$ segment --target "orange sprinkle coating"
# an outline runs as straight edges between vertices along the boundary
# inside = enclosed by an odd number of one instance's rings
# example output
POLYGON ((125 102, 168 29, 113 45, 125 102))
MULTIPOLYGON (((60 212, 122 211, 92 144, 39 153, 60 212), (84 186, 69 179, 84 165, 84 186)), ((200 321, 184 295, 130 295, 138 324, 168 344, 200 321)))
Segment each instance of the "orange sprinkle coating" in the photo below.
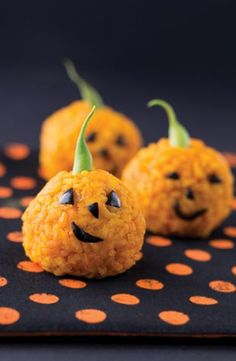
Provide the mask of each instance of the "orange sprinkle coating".
POLYGON ((191 139, 190 144, 187 148, 175 147, 171 146, 168 139, 161 139, 159 142, 151 144, 147 147, 141 149, 127 165, 123 171, 122 178, 127 185, 136 193, 136 197, 145 217, 148 230, 165 236, 194 237, 206 237, 230 214, 233 196, 233 177, 230 168, 222 155, 199 140, 191 139), (169 177, 170 174, 176 174, 177 179, 169 177), (190 199, 187 195, 190 191, 194 198, 190 199), (214 179, 220 180, 214 183, 214 179))
MULTIPOLYGON (((95 134, 93 141, 87 142, 92 154, 94 162, 94 168, 107 170, 119 177, 123 168, 128 161, 136 154, 142 143, 141 135, 138 129, 134 123, 124 115, 115 111, 108 107, 97 108, 93 117, 86 130, 86 136, 95 134), (118 140, 121 135, 125 142, 123 146, 118 144, 118 140), (107 155, 103 157, 102 153, 105 148, 107 155)), ((78 135, 85 117, 91 109, 90 105, 85 101, 76 101, 57 111, 44 121, 41 134, 40 156, 41 174, 45 179, 49 179, 62 170, 71 170, 72 168, 75 146, 78 135)))
POLYGON ((80 277, 101 278, 121 273, 132 267, 141 257, 141 249, 144 241, 145 221, 132 192, 118 179, 103 170, 95 170, 91 171, 84 171, 75 176, 68 172, 61 172, 49 181, 28 207, 23 216, 23 245, 27 256, 34 262, 38 263, 43 269, 56 275, 72 275, 80 277), (94 243, 81 241, 74 233, 72 226, 74 224, 89 234, 102 240, 94 243), (59 200, 63 193, 73 188, 74 203, 68 205, 60 204, 59 200), (113 190, 119 197, 121 204, 120 208, 107 206, 108 195, 113 190), (99 206, 99 219, 90 213, 88 206, 96 202, 99 206))

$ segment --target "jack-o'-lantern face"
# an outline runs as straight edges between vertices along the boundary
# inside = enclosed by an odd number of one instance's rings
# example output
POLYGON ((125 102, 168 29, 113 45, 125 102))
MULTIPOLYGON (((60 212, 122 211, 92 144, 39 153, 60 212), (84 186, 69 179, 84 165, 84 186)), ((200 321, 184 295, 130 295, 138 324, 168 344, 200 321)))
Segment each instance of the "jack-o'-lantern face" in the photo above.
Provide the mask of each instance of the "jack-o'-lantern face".
POLYGON ((117 213, 119 213, 118 217, 121 217, 120 211, 117 211, 122 207, 120 197, 114 190, 108 191, 98 190, 99 193, 96 200, 95 199, 95 195, 90 195, 88 189, 83 191, 80 187, 78 191, 78 185, 74 184, 76 188, 72 187, 65 191, 59 198, 59 204, 62 205, 61 210, 64 212, 71 213, 72 220, 70 225, 71 231, 79 242, 90 243, 96 243, 101 242, 105 239, 89 233, 85 228, 87 223, 92 225, 93 231, 97 229, 97 232, 100 234, 103 227, 101 225, 104 221, 109 222, 108 218, 112 215, 115 218, 117 213), (94 198, 95 201, 88 201, 86 200, 94 198), (86 219, 86 222, 81 222, 82 218, 86 219), (81 197, 80 193, 83 193, 83 197, 81 197))
POLYGON ((49 179, 62 170, 70 170, 73 164, 75 144, 84 119, 93 105, 97 106, 96 111, 90 124, 86 132, 86 140, 93 157, 94 163, 94 168, 106 170, 119 178, 125 165, 137 152, 142 144, 142 139, 141 134, 135 123, 123 114, 117 112, 111 108, 105 105, 101 97, 95 89, 77 74, 74 65, 68 60, 65 64, 69 77, 78 87, 83 100, 74 102, 67 106, 59 110, 46 119, 43 124, 40 140, 40 156, 41 174, 45 179, 49 179))
POLYGON ((134 156, 141 145, 141 138, 137 129, 131 121, 110 109, 111 108, 105 108, 103 109, 98 109, 88 127, 86 134, 86 140, 93 157, 94 163, 94 167, 97 169, 104 169, 119 177, 123 168, 128 161, 130 159, 134 156))
POLYGON ((192 140, 188 148, 174 148, 170 146, 168 139, 164 139, 155 144, 151 144, 148 148, 142 150, 135 159, 130 162, 123 175, 123 178, 127 185, 134 189, 140 205, 143 210, 146 220, 148 229, 165 235, 192 236, 205 236, 221 222, 230 212, 232 200, 232 175, 223 157, 216 151, 206 146, 200 141, 196 140, 192 140))
POLYGON ((120 180, 104 170, 93 170, 93 160, 85 139, 85 134, 89 122, 95 111, 94 106, 82 124, 75 148, 75 156, 72 171, 61 171, 49 181, 28 207, 23 216, 23 244, 26 254, 35 262, 40 264, 42 268, 57 275, 68 274, 99 278, 114 275, 123 272, 134 265, 141 257, 141 251, 145 229, 145 221, 133 194, 120 180))
POLYGON ((123 171, 123 179, 129 187, 133 189, 146 218, 147 228, 151 231, 165 235, 174 235, 184 237, 205 237, 230 214, 233 192, 233 178, 230 170, 225 160, 219 152, 205 145, 202 141, 190 138, 186 130, 177 120, 172 107, 162 100, 155 100, 150 104, 163 106, 167 111, 169 118, 169 139, 163 139, 140 150, 123 171))

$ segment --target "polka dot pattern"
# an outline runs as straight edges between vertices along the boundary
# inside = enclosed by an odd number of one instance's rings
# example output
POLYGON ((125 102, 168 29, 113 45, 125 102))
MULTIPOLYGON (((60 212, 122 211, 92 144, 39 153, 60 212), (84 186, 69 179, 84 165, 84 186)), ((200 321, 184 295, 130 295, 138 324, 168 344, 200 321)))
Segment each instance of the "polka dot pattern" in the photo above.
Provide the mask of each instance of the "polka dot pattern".
POLYGON ((236 288, 234 284, 230 282, 226 281, 218 280, 214 281, 212 281, 209 283, 209 287, 215 291, 224 293, 228 293, 235 292, 236 290, 236 288))
POLYGON ((30 261, 22 261, 17 264, 17 268, 21 270, 26 272, 39 273, 43 272, 43 269, 37 264, 30 261))
POLYGON ((7 239, 12 242, 21 243, 23 239, 23 237, 22 232, 18 231, 11 231, 13 232, 9 232, 7 235, 7 239))
POLYGON ((9 143, 11 144, 7 144, 4 150, 6 156, 11 159, 14 160, 22 160, 28 157, 30 150, 28 146, 24 144, 16 143, 9 143))
POLYGON ((214 298, 203 296, 191 296, 189 299, 191 303, 198 305, 208 306, 213 305, 219 304, 218 303, 218 301, 214 298))
POLYGON ((23 190, 30 190, 36 187, 36 183, 35 179, 31 178, 32 177, 19 176, 17 177, 12 178, 11 182, 11 186, 16 189, 23 190))
POLYGON ((59 301, 59 297, 55 295, 51 294, 43 293, 37 293, 30 295, 29 298, 32 301, 36 303, 50 305, 48 304, 53 304, 58 302, 59 301))
POLYGON ((0 187, 0 198, 7 198, 12 196, 13 192, 11 188, 7 187, 0 187))
MULTIPOLYGON (((178 335, 182 334, 224 334, 224 329, 236 335, 235 315, 236 293, 236 268, 235 253, 236 231, 236 212, 232 212, 231 218, 207 240, 191 240, 170 238, 157 235, 146 235, 142 259, 130 270, 124 274, 106 279, 97 280, 81 279, 67 275, 57 277, 43 270, 41 266, 27 259, 22 248, 21 215, 40 189, 44 183, 38 175, 37 165, 34 170, 29 164, 37 164, 36 156, 26 147, 14 145, 0 153, 0 311, 0 336, 9 332, 46 332, 61 331, 82 334, 117 333, 178 335)), ((236 210, 236 197, 232 208, 236 210)))
POLYGON ((61 279, 57 282, 59 282, 59 284, 65 287, 71 288, 74 289, 81 289, 86 287, 87 286, 86 282, 80 280, 74 279, 61 279))
POLYGON ((158 316, 162 321, 174 326, 180 326, 185 324, 189 322, 190 319, 188 315, 184 313, 173 310, 164 311, 160 312, 158 316))
POLYGON ((20 318, 20 313, 15 309, 7 307, 0 307, 0 325, 10 325, 16 323, 20 318))
POLYGON ((0 288, 6 286, 8 282, 6 278, 4 277, 0 277, 0 288))
POLYGON ((209 252, 199 249, 186 249, 184 253, 186 257, 187 257, 193 260, 201 262, 206 262, 211 260, 211 254, 209 252))
POLYGON ((172 241, 170 239, 158 236, 149 236, 146 241, 148 244, 158 247, 167 247, 172 245, 172 241))
POLYGON ((161 282, 157 280, 153 279, 141 279, 136 282, 136 286, 137 286, 144 289, 151 290, 162 290, 160 289, 164 288, 164 284, 161 282))
POLYGON ((234 242, 230 240, 224 239, 216 239, 218 240, 213 240, 209 242, 210 246, 218 249, 230 249, 234 248, 234 242))
POLYGON ((97 309, 82 309, 84 310, 79 310, 75 313, 75 317, 79 320, 85 323, 92 324, 97 324, 101 323, 105 320, 107 316, 105 312, 97 309))
POLYGON ((166 266, 166 270, 171 274, 179 276, 187 276, 192 274, 193 272, 192 268, 189 266, 185 264, 177 263, 171 263, 166 266))
POLYGON ((139 298, 133 295, 124 293, 119 293, 121 294, 115 294, 111 296, 112 301, 113 301, 120 304, 127 305, 131 306, 139 304, 140 302, 139 298))
POLYGON ((20 218, 22 214, 22 213, 19 209, 15 208, 7 207, 0 207, 0 218, 7 219, 13 219, 20 218))

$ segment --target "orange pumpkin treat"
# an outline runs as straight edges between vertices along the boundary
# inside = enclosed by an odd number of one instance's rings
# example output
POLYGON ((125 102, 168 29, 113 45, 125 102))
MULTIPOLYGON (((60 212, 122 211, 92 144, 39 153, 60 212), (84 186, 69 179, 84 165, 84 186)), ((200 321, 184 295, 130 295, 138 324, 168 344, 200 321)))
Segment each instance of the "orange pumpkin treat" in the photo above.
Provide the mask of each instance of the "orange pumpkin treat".
POLYGON ((41 174, 45 179, 49 179, 60 171, 65 170, 69 171, 72 167, 73 163, 73 157, 77 136, 81 128, 84 119, 94 104, 96 107, 96 111, 92 120, 88 126, 86 132, 86 139, 94 161, 94 167, 98 169, 103 169, 108 171, 119 177, 125 165, 136 153, 142 145, 142 138, 140 132, 135 124, 123 114, 117 112, 104 104, 100 96, 96 90, 78 75, 72 63, 68 59, 65 64, 69 77, 78 87, 82 96, 82 100, 75 101, 63 108, 55 112, 44 121, 42 128, 40 140, 40 156, 41 174))
POLYGON ((114 275, 124 272, 134 265, 141 257, 141 250, 143 243, 145 228, 145 220, 133 194, 122 181, 106 171, 92 169, 92 158, 84 139, 84 134, 88 123, 94 112, 95 106, 89 114, 82 126, 76 147, 74 166, 72 172, 62 171, 52 178, 41 191, 30 203, 23 216, 23 245, 27 256, 45 270, 58 275, 67 274, 92 278, 100 278, 114 275))
POLYGON ((187 131, 179 122, 172 107, 163 100, 154 100, 149 102, 149 106, 158 105, 166 110, 169 121, 169 139, 163 139, 140 150, 124 169, 123 179, 130 188, 135 191, 137 200, 143 211, 149 230, 164 235, 171 235, 187 237, 206 237, 230 214, 233 195, 233 178, 229 167, 224 158, 220 153, 204 144, 201 140, 191 139, 187 131))

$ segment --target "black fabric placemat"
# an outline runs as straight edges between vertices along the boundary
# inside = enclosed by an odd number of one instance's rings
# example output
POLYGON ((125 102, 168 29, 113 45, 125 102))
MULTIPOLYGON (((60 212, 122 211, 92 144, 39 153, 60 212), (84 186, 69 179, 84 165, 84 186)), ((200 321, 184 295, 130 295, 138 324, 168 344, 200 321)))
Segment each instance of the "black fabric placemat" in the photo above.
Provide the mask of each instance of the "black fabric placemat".
POLYGON ((31 264, 27 259, 22 248, 20 231, 21 227, 20 214, 24 209, 31 196, 35 195, 44 184, 38 173, 37 152, 28 152, 26 146, 14 146, 0 153, 0 335, 51 334, 85 334, 128 335, 195 336, 236 336, 236 294, 235 290, 236 266, 236 250, 235 243, 236 237, 236 212, 232 213, 221 228, 214 232, 209 240, 185 240, 169 239, 147 235, 143 251, 143 259, 133 268, 124 274, 103 280, 88 280, 69 277, 56 277, 41 270, 39 266, 31 264))

